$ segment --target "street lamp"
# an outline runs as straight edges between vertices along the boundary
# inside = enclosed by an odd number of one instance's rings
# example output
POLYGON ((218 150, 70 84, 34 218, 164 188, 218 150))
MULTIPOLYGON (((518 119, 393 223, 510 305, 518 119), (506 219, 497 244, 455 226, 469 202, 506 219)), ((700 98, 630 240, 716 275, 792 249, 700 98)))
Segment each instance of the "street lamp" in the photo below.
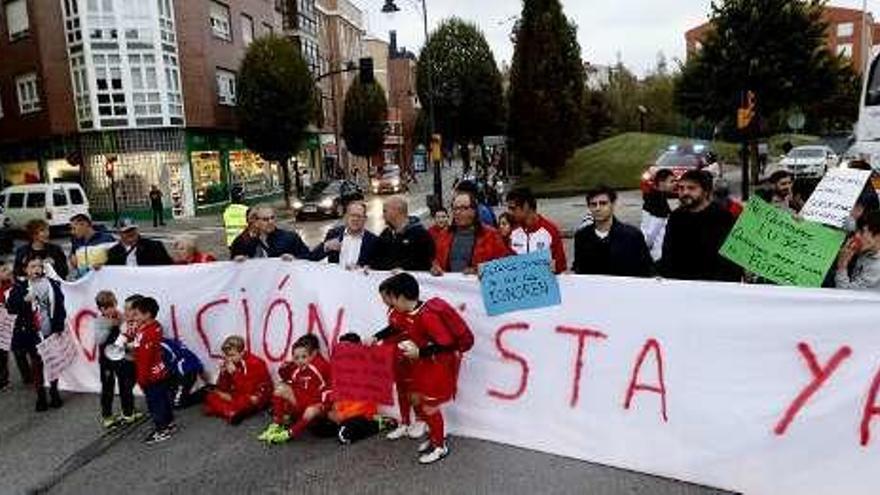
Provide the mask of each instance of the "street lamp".
MULTIPOLYGON (((426 0, 422 0, 423 25, 425 40, 425 47, 422 51, 419 62, 421 64, 425 64, 426 69, 428 101, 428 125, 429 131, 426 141, 429 145, 435 134, 435 122, 433 92, 433 78, 431 66, 427 51, 427 45, 429 36, 426 0)), ((435 206, 439 206, 443 204, 443 194, 441 168, 441 160, 434 160, 433 168, 434 176, 433 186, 435 206)), ((400 11, 400 8, 395 4, 396 0, 385 0, 381 13, 392 14, 400 11)))

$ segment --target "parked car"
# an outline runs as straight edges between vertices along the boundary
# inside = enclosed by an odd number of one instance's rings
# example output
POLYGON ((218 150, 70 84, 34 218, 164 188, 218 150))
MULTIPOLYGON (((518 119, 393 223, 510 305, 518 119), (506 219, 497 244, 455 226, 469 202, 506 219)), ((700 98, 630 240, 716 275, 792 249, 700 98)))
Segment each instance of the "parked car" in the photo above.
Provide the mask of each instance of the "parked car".
POLYGON ((399 167, 393 166, 391 167, 385 167, 380 174, 371 179, 371 189, 374 194, 392 194, 406 191, 407 187, 402 178, 399 167))
POLYGON ((839 157, 829 146, 821 145, 796 146, 786 155, 781 160, 779 164, 781 168, 790 172, 797 178, 819 178, 823 177, 829 168, 833 168, 837 166, 839 161, 839 157))
POLYGON ((723 166, 718 159, 716 154, 706 144, 694 143, 681 145, 677 144, 671 145, 656 158, 653 163, 648 164, 647 170, 642 174, 640 185, 642 192, 649 192, 653 186, 653 177, 659 169, 671 169, 677 180, 688 170, 704 170, 710 172, 715 179, 723 177, 723 166))
POLYGON ((317 181, 304 195, 301 199, 294 200, 292 204, 297 220, 308 217, 328 217, 339 218, 344 215, 347 203, 351 201, 364 198, 363 190, 355 183, 347 180, 317 181))
POLYGON ((5 214, 1 205, 0 207, 0 254, 7 254, 13 252, 14 238, 14 234, 9 227, 9 221, 5 214))
POLYGON ((29 221, 36 219, 43 219, 53 228, 67 228, 72 216, 79 214, 89 214, 89 203, 85 193, 81 186, 75 183, 59 183, 49 184, 41 183, 37 184, 17 185, 8 187, 0 193, 0 206, 4 211, 6 226, 13 229, 23 229, 29 221))

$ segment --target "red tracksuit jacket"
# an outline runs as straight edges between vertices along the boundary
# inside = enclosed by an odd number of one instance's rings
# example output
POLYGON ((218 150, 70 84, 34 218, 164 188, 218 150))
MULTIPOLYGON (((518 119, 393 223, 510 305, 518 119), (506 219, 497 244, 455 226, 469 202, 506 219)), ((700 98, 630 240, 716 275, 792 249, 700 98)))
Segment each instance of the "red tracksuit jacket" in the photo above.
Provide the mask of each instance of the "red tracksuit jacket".
POLYGON ((272 381, 266 363, 260 358, 250 353, 246 353, 234 373, 228 373, 224 368, 219 375, 217 383, 217 390, 236 396, 244 395, 248 397, 257 396, 261 402, 270 399, 272 390, 272 381))
POLYGON ((134 359, 136 370, 136 382, 142 388, 160 382, 168 377, 168 372, 163 360, 161 345, 163 334, 161 325, 155 320, 140 327, 136 330, 134 342, 134 359))
POLYGON ((282 381, 290 385, 294 393, 298 407, 304 408, 316 404, 329 403, 331 390, 330 371, 330 366, 324 357, 319 354, 314 357, 310 363, 301 368, 291 362, 284 363, 279 369, 279 375, 282 381))

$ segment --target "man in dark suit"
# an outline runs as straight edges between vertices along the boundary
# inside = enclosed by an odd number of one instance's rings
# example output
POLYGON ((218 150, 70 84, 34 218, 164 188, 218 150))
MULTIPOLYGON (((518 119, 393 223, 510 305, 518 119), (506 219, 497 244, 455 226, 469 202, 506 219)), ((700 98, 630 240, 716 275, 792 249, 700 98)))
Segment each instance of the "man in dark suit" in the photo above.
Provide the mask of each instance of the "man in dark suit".
POLYGON ((367 214, 367 205, 362 201, 351 201, 347 206, 346 211, 345 224, 332 228, 327 234, 323 243, 316 247, 312 252, 311 259, 316 262, 327 258, 330 263, 342 265, 345 269, 350 269, 369 266, 373 257, 377 245, 378 237, 365 229, 367 214))
POLYGON ((108 251, 108 258, 107 265, 126 266, 153 266, 172 265, 173 261, 169 255, 163 243, 159 241, 142 237, 135 222, 131 218, 126 218, 121 221, 119 232, 120 241, 108 251))
POLYGON ((296 232, 284 230, 277 227, 275 210, 268 206, 257 206, 252 209, 254 223, 237 237, 230 247, 230 253, 233 260, 242 261, 251 258, 281 258, 285 260, 300 259, 311 259, 311 252, 296 232))

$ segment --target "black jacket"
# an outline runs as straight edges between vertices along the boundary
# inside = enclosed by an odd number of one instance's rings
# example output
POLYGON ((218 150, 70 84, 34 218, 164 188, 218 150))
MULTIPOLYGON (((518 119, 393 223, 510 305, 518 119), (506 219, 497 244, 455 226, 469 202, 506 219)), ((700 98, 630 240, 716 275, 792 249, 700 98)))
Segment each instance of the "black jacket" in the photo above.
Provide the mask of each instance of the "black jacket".
MULTIPOLYGON (((329 263, 338 264, 340 259, 340 251, 335 251, 325 252, 323 243, 335 239, 342 242, 345 230, 345 226, 341 225, 331 229, 326 235, 324 241, 319 244, 311 253, 311 259, 314 261, 320 261, 327 257, 329 263)), ((378 237, 368 230, 364 230, 357 266, 369 266, 372 260, 378 244, 378 237)))
POLYGON ((390 227, 386 228, 379 237, 374 258, 369 265, 373 269, 384 270, 401 269, 411 271, 427 271, 431 268, 435 253, 435 247, 432 237, 417 219, 412 219, 402 232, 398 233, 390 227))
POLYGON ((46 243, 44 249, 38 252, 33 249, 32 244, 28 244, 20 246, 15 250, 14 267, 14 275, 18 277, 24 277, 25 260, 29 258, 31 254, 37 252, 45 258, 51 260, 55 271, 62 280, 66 279, 69 271, 68 260, 60 246, 50 243, 46 243))
MULTIPOLYGON (((16 315, 13 333, 12 347, 14 351, 33 349, 40 341, 39 330, 35 325, 33 306, 30 302, 25 301, 25 297, 28 293, 30 283, 25 279, 18 279, 11 289, 5 305, 9 313, 16 315)), ((48 279, 51 286, 54 300, 51 310, 51 333, 62 333, 65 328, 66 313, 63 294, 59 282, 52 279, 48 279)))
MULTIPOLYGON (((280 257, 285 254, 289 254, 298 259, 311 259, 311 254, 309 249, 302 240, 300 236, 295 232, 280 229, 276 229, 266 237, 266 241, 263 248, 266 252, 267 257, 272 258, 280 257)), ((250 258, 255 258, 258 247, 262 241, 257 237, 252 236, 246 229, 235 239, 230 247, 230 253, 232 258, 239 256, 244 256, 250 258)))
MULTIPOLYGON (((169 255, 164 245, 161 241, 141 237, 136 245, 136 258, 138 266, 157 266, 172 265, 173 261, 169 255)), ((118 243, 108 251, 107 266, 122 266, 126 265, 129 249, 121 243, 118 243)))
POLYGON ((670 215, 667 225, 660 265, 660 274, 667 278, 690 280, 726 281, 740 281, 742 276, 742 269, 721 256, 719 252, 735 223, 733 216, 715 203, 711 203, 706 209, 696 213, 679 208, 670 215))
POLYGON ((571 270, 578 274, 584 274, 641 277, 647 277, 651 275, 653 270, 653 263, 643 235, 640 230, 634 227, 620 222, 615 218, 608 236, 602 239, 597 236, 594 224, 582 229, 575 234, 574 249, 574 262, 571 270))

